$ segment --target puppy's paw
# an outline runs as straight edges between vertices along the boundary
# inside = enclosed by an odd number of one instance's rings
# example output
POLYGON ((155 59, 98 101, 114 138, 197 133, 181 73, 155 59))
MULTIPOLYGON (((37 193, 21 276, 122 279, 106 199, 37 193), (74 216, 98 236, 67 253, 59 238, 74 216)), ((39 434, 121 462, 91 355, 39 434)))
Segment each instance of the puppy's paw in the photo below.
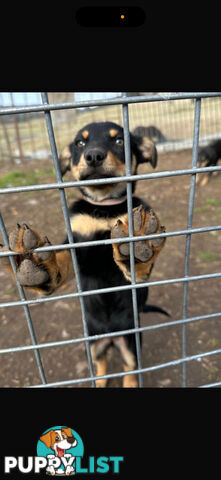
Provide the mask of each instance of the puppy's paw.
MULTIPOLYGON (((33 250, 39 247, 46 247, 51 245, 51 244, 47 237, 41 238, 39 234, 25 223, 21 224, 17 224, 15 228, 9 233, 9 246, 10 250, 15 252, 19 255, 14 256, 17 273, 17 277, 21 285, 25 287, 40 287, 41 291, 38 293, 50 293, 51 289, 51 284, 57 282, 59 274, 55 253, 52 251, 34 252, 33 250)), ((2 257, 1 263, 12 272, 12 270, 10 266, 9 257, 2 257)), ((4 246, 1 250, 5 250, 4 246)))
POLYGON ((49 281, 50 277, 47 266, 53 256, 53 252, 45 252, 33 253, 33 249, 44 246, 50 245, 49 241, 46 237, 43 241, 37 232, 24 223, 23 225, 18 224, 9 235, 9 245, 11 250, 20 254, 15 258, 17 269, 17 277, 22 286, 37 286, 49 281))
MULTIPOLYGON (((157 239, 134 241, 134 248, 135 266, 136 274, 136 280, 143 281, 148 278, 153 264, 157 256, 165 243, 165 238, 155 238, 157 239)), ((133 209, 133 223, 134 229, 133 236, 140 236, 158 234, 165 232, 165 227, 161 226, 160 222, 153 210, 146 211, 141 204, 139 207, 133 209)), ((130 245, 128 241, 127 243, 117 243, 113 244, 113 252, 115 261, 121 269, 128 280, 131 280, 130 267, 130 245)), ((123 238, 129 236, 128 216, 123 222, 119 219, 112 229, 111 234, 111 238, 123 238)))

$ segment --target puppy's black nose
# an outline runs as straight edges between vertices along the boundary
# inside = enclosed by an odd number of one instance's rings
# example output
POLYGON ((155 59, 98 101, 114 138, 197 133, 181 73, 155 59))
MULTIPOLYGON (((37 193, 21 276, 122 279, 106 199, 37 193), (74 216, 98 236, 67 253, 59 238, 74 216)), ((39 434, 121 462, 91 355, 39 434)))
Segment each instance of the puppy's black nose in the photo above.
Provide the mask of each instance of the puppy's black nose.
POLYGON ((67 437, 68 444, 69 443, 71 444, 74 443, 75 439, 72 435, 71 437, 67 437))
POLYGON ((101 165, 104 160, 106 156, 106 152, 102 149, 94 148, 95 149, 90 149, 85 152, 85 159, 88 165, 88 166, 92 166, 95 167, 101 165))

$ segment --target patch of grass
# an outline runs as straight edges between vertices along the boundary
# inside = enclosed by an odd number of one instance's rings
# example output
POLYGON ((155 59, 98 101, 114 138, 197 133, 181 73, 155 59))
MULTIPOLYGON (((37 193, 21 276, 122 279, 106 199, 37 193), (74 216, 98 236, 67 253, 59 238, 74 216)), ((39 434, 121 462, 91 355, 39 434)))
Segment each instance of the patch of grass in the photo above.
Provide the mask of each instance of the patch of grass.
POLYGON ((208 211, 209 210, 209 206, 205 205, 201 207, 197 207, 194 209, 194 213, 203 213, 208 211))
POLYGON ((38 184, 40 183, 42 179, 51 175, 53 175, 55 169, 51 168, 45 168, 47 169, 42 169, 36 170, 33 172, 17 171, 11 172, 7 174, 0 178, 0 186, 1 188, 10 187, 24 186, 38 184))
POLYGON ((220 205, 220 201, 216 199, 212 198, 208 198, 206 201, 206 204, 209 205, 214 206, 218 206, 220 205))
POLYGON ((35 170, 36 174, 40 176, 41 177, 51 176, 55 175, 54 168, 52 167, 48 167, 50 168, 40 169, 35 170))
POLYGON ((218 207, 215 212, 215 216, 219 218, 221 218, 221 207, 218 207))
POLYGON ((212 211, 215 215, 219 215, 221 210, 221 203, 219 199, 212 198, 208 198, 203 205, 194 209, 194 213, 201 213, 210 212, 212 211))
POLYGON ((36 174, 31 172, 27 173, 23 171, 15 171, 5 175, 1 178, 0 179, 0 187, 2 188, 11 186, 14 187, 22 185, 22 186, 27 185, 32 185, 38 183, 38 178, 36 174))
POLYGON ((201 251, 197 254, 200 259, 200 260, 205 261, 214 261, 219 260, 221 259, 221 255, 211 252, 203 251, 201 251))
POLYGON ((219 339, 215 338, 211 338, 207 341, 207 345, 213 348, 214 348, 214 349, 219 347, 219 339))

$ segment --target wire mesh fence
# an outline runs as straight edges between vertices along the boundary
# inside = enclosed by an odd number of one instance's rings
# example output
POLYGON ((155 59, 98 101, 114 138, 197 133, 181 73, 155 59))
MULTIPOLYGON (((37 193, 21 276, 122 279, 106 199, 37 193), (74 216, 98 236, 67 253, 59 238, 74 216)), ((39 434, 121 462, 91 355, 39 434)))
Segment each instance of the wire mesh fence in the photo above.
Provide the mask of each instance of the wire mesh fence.
MULTIPOLYGON (((133 103, 129 104, 130 125, 131 131, 140 126, 156 126, 162 133, 163 141, 156 137, 159 152, 178 150, 184 148, 192 148, 192 139, 194 111, 194 103, 192 98, 184 98, 164 101, 133 103)), ((5 162, 9 160, 13 163, 28 161, 34 158, 43 159, 52 157, 46 129, 44 115, 40 110, 29 112, 28 95, 23 92, 22 97, 25 108, 22 112, 11 115, 0 116, 1 127, 0 132, 0 162, 5 162)), ((56 140, 57 148, 60 151, 78 131, 82 124, 97 121, 112 121, 122 125, 122 111, 121 106, 115 103, 113 105, 103 104, 96 106, 96 100, 91 100, 93 107, 86 102, 87 106, 79 107, 69 110, 64 107, 58 110, 52 111, 52 117, 56 140)), ((217 97, 202 97, 199 141, 199 145, 205 145, 214 138, 220 138, 221 126, 221 99, 217 97)), ((75 98, 85 98, 73 93, 49 93, 49 102, 54 103, 62 103, 74 102, 75 98)), ((0 106, 3 102, 3 93, 0 97, 0 106)), ((11 94, 11 105, 14 106, 14 100, 11 94)), ((78 104, 84 103, 78 100, 78 104)), ((143 97, 139 95, 139 100, 143 97)))
MULTIPOLYGON (((143 374, 180 365, 182 366, 182 386, 187 386, 188 382, 186 365, 194 361, 198 361, 221 353, 221 348, 214 348, 206 352, 188 355, 186 347, 187 337, 187 326, 201 321, 221 317, 221 311, 188 317, 188 308, 189 286, 192 282, 212 280, 217 281, 221 276, 221 271, 194 275, 190 274, 190 255, 191 239, 201 233, 216 232, 221 231, 221 225, 208 225, 198 228, 193 228, 193 217, 196 188, 196 173, 220 171, 221 166, 197 168, 198 149, 200 138, 204 141, 214 135, 218 138, 221 130, 219 117, 221 96, 221 92, 193 93, 179 94, 162 94, 129 96, 125 95, 120 97, 102 100, 89 100, 85 102, 68 99, 66 102, 50 103, 48 94, 42 94, 42 103, 38 105, 4 108, 0 109, 2 144, 2 162, 27 161, 28 151, 35 155, 40 150, 50 152, 56 177, 54 182, 28 185, 8 186, 0 188, 0 194, 4 195, 50 191, 58 191, 64 223, 69 243, 65 245, 57 244, 47 248, 41 247, 35 251, 70 249, 76 281, 76 291, 43 298, 27 298, 17 279, 18 300, 0 303, 0 309, 23 307, 32 344, 1 348, 0 355, 17 355, 26 351, 34 351, 40 380, 30 386, 43 387, 77 385, 83 383, 95 385, 95 377, 90 350, 90 339, 88 334, 84 300, 84 296, 131 289, 133 302, 134 328, 130 330, 97 335, 92 339, 98 339, 132 333, 136 334, 136 342, 138 362, 137 369, 126 374, 139 374, 139 386, 143 387, 143 374), (80 185, 91 185, 98 182, 105 184, 118 182, 119 177, 97 180, 90 180, 79 182, 62 180, 57 151, 71 140, 80 127, 89 121, 106 120, 111 116, 111 120, 123 125, 125 141, 126 176, 119 179, 127 182, 128 215, 129 221, 129 237, 115 242, 130 242, 130 257, 132 276, 131 285, 119 286, 88 291, 82 291, 80 275, 76 255, 76 248, 114 243, 114 240, 74 243, 70 223, 67 205, 67 189, 75 190, 80 185), (161 180, 179 177, 189 177, 190 182, 187 217, 187 228, 171 231, 156 236, 161 237, 185 237, 185 260, 183 276, 139 283, 135 281, 133 243, 138 237, 133 237, 132 216, 132 192, 131 185, 133 180, 161 180), (131 174, 129 131, 138 126, 147 124, 146 117, 149 125, 155 123, 167 140, 161 143, 166 147, 171 140, 189 140, 192 151, 192 163, 190 168, 143 173, 135 176, 131 174), (30 307, 75 298, 79 298, 83 325, 83 336, 77 338, 39 343, 35 333, 30 307), (139 327, 136 297, 137 289, 147 286, 158 286, 182 283, 183 287, 181 319, 139 327), (47 380, 47 376, 41 359, 42 351, 69 345, 76 345, 82 342, 86 347, 89 374, 83 377, 51 382, 47 380), (143 365, 138 332, 153 332, 178 325, 182 327, 182 357, 150 366, 143 365), (25 139, 25 130, 20 129, 22 122, 19 123, 19 134, 15 122, 9 123, 5 119, 21 115, 37 117, 23 123, 25 124, 33 123, 25 139), (55 114, 70 112, 68 126, 64 121, 65 115, 58 121, 55 114), (22 137, 22 155, 19 151, 18 135, 22 137), (38 143, 37 139, 47 139, 47 142, 38 143), (11 138, 12 130, 14 135, 14 147, 11 138), (84 108, 83 112, 79 113, 78 109, 84 108), (93 107, 101 107, 91 110, 87 110, 93 107), (182 128, 182 121, 186 128, 182 128)), ((0 225, 4 243, 9 249, 6 225, 7 210, 0 217, 0 225)), ((14 257, 15 253, 8 250, 0 255, 9 255, 13 270, 15 271, 14 257)), ((100 378, 111 378, 122 377, 126 373, 118 372, 99 377, 100 378)), ((139 239, 151 238, 150 234, 139 239)), ((215 385, 221 384, 218 380, 215 385)))

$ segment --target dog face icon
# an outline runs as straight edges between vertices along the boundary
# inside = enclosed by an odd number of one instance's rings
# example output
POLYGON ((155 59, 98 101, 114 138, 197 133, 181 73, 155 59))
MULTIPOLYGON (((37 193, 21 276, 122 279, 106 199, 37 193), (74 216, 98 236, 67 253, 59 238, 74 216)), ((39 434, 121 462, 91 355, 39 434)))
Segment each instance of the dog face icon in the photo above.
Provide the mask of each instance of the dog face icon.
POLYGON ((65 451, 77 445, 77 441, 74 437, 72 433, 70 428, 63 428, 60 430, 51 430, 39 438, 43 442, 44 442, 48 449, 49 448, 50 448, 55 451, 55 456, 62 457, 65 453, 65 451))
POLYGON ((52 430, 52 429, 40 437, 40 440, 45 444, 47 448, 53 450, 55 454, 48 454, 47 458, 50 464, 46 470, 47 473, 53 475, 67 475, 74 474, 74 469, 73 464, 69 464, 70 459, 74 460, 71 454, 66 454, 66 450, 68 450, 76 446, 78 443, 72 433, 71 429, 63 427, 64 428, 58 429, 52 430), (63 467, 57 469, 57 462, 60 464, 58 457, 60 458, 64 466, 65 461, 66 465, 64 470, 63 467))

